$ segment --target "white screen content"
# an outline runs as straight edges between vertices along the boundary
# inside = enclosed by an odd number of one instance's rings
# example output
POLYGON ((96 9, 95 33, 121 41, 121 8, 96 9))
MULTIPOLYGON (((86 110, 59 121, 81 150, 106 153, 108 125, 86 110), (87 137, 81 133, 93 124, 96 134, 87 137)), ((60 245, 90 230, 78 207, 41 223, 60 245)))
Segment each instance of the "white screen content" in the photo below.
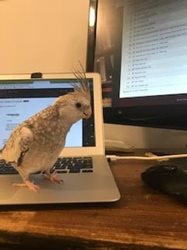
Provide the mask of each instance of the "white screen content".
POLYGON ((153 1, 149 0, 142 0, 138 1, 132 0, 126 0, 123 4, 123 23, 122 46, 121 72, 120 87, 120 98, 125 98, 151 96, 187 93, 187 13, 187 1, 183 0, 179 0, 175 1, 171 0, 157 0, 153 1))
MULTIPOLYGON (((47 107, 54 102, 55 98, 53 97, 45 97, 41 98, 1 98, 0 101, 0 132, 1 130, 0 137, 0 148, 2 148, 6 141, 9 137, 13 129, 19 124, 31 116, 38 112, 47 107)), ((83 145, 83 141, 82 138, 83 134, 82 129, 83 123, 82 125, 82 120, 80 120, 72 126, 67 136, 65 146, 68 147, 78 147, 83 145)), ((0 89, 2 89, 4 84, 0 84, 0 89)), ((28 87, 34 87, 32 88, 36 87, 31 85, 28 87)), ((59 88, 59 84, 56 86, 59 88)), ((8 88, 11 88, 10 84, 8 88)), ((15 84, 14 87, 15 89, 15 84)))

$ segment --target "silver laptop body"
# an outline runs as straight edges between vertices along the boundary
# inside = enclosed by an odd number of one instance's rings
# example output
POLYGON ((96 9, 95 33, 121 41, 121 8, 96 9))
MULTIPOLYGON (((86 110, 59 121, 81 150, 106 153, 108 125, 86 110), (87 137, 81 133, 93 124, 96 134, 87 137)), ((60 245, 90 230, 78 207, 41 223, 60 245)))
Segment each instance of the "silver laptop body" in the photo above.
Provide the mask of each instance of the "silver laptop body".
MULTIPOLYGON (((119 200, 120 195, 106 158, 104 148, 103 120, 102 113, 101 83, 99 74, 93 73, 87 73, 86 76, 89 82, 91 91, 93 115, 90 119, 81 121, 73 125, 67 136, 66 145, 59 157, 92 157, 92 170, 88 171, 72 172, 66 169, 66 173, 60 173, 64 182, 63 184, 57 184, 51 183, 40 174, 35 174, 31 175, 31 180, 40 186, 40 190, 35 192, 23 187, 16 187, 12 184, 22 182, 21 177, 17 174, 0 173, 0 205, 23 204, 39 204, 97 202, 113 202, 119 200)), ((72 83, 77 80, 73 74, 45 74, 42 79, 31 79, 29 75, 0 75, 0 147, 1 149, 9 136, 13 128, 18 124, 32 115, 54 102, 55 98, 72 90, 72 83)))

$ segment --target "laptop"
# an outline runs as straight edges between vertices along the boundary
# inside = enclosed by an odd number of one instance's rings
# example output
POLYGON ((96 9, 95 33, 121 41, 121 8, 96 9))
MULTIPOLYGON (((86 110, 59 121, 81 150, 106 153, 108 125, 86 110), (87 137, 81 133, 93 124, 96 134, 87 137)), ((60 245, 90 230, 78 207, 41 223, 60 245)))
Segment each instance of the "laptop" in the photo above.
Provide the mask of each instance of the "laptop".
MULTIPOLYGON (((39 192, 34 192, 24 187, 15 187, 12 183, 21 183, 22 179, 14 169, 0 161, 0 205, 23 204, 81 203, 100 202, 113 202, 120 199, 120 194, 105 156, 103 126, 101 88, 101 83, 100 76, 96 73, 86 73, 86 77, 89 83, 91 95, 92 111, 92 116, 87 120, 81 120, 74 124, 70 130, 67 136, 65 147, 62 151, 54 167, 63 180, 62 184, 48 182, 41 173, 35 173, 30 176, 31 181, 40 186, 39 192)), ((45 74, 40 78, 33 78, 29 75, 0 75, 0 148, 2 148, 14 127, 29 117, 53 103, 58 96, 65 94, 72 90, 72 84, 77 81, 75 75, 71 74, 45 74)))

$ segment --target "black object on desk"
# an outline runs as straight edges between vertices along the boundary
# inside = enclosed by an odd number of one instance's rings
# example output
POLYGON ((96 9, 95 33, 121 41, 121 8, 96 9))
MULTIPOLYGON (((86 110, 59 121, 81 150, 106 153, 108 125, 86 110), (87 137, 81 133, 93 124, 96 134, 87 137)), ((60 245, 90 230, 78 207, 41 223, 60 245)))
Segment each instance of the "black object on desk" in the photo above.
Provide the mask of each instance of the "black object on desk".
POLYGON ((187 203, 187 170, 177 165, 169 164, 159 164, 150 167, 144 171, 141 175, 141 177, 144 183, 151 187, 175 197, 181 201, 187 203))

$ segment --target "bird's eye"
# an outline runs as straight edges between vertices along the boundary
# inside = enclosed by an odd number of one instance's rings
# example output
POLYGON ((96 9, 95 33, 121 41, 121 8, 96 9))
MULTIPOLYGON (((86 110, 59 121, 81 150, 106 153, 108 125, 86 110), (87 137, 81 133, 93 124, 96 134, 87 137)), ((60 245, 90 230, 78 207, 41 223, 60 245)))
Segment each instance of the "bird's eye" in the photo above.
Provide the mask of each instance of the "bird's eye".
POLYGON ((81 108, 82 104, 79 102, 77 102, 76 105, 77 108, 81 108))

